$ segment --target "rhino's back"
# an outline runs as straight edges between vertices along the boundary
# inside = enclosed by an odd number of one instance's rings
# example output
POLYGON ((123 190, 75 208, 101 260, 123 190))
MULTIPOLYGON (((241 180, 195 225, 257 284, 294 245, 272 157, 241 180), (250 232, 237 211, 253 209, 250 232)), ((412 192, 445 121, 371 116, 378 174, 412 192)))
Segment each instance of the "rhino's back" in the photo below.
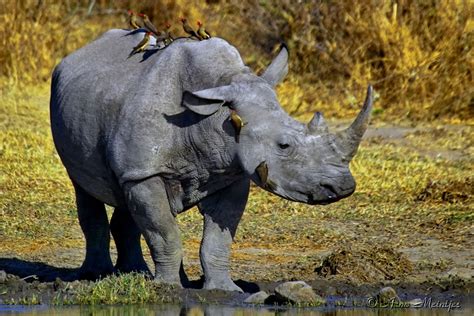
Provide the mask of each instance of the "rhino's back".
POLYGON ((51 121, 54 140, 59 154, 71 178, 95 197, 111 205, 119 205, 121 201, 120 184, 129 179, 136 180, 159 172, 162 163, 155 157, 167 151, 176 139, 176 128, 164 118, 183 112, 180 102, 183 90, 194 91, 228 83, 233 74, 240 72, 245 68, 237 51, 225 41, 218 39, 199 42, 180 39, 162 51, 152 50, 128 58, 130 51, 144 37, 142 32, 131 33, 124 30, 111 30, 95 41, 66 57, 56 68, 53 74, 51 101, 51 121))

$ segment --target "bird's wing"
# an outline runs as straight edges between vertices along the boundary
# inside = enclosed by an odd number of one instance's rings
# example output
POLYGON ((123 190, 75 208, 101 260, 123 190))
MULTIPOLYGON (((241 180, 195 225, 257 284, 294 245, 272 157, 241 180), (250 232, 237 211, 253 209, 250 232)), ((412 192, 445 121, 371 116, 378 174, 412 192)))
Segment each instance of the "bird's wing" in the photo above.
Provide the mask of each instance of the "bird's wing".
POLYGON ((154 33, 158 35, 162 34, 157 30, 157 29, 151 22, 147 20, 145 24, 146 24, 147 28, 154 33))
POLYGON ((148 38, 145 34, 145 37, 133 48, 134 50, 138 49, 142 49, 145 45, 147 45, 149 41, 149 36, 148 38))

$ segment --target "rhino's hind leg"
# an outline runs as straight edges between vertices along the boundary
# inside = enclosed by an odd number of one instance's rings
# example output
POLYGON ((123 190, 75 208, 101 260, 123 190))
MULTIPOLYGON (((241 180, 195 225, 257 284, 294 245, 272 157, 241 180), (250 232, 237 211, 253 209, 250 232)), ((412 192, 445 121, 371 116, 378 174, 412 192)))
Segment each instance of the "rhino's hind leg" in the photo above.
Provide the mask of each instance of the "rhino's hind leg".
POLYGON ((94 280, 98 278, 103 277, 113 272, 113 267, 109 252, 110 236, 109 225, 105 208, 103 203, 90 195, 86 192, 78 185, 73 182, 76 194, 76 200, 79 222, 86 239, 86 256, 79 272, 79 278, 94 280))
POLYGON ((125 194, 129 210, 135 222, 144 236, 150 250, 151 255, 155 265, 155 280, 175 284, 180 284, 180 268, 182 260, 182 250, 181 239, 179 229, 174 216, 171 211, 165 188, 161 178, 157 177, 153 177, 139 182, 129 182, 125 184, 125 194))
POLYGON ((115 267, 116 271, 128 273, 133 271, 149 273, 148 267, 143 257, 140 241, 141 234, 130 213, 127 209, 122 207, 123 208, 116 208, 112 216, 110 225, 112 234, 117 248, 118 256, 115 267))
POLYGON ((203 238, 201 243, 200 254, 201 263, 205 277, 204 289, 219 289, 231 291, 242 291, 231 279, 229 271, 229 263, 231 244, 235 234, 238 225, 246 205, 249 192, 249 180, 245 179, 235 182, 230 186, 206 198, 199 204, 199 208, 204 217, 204 227, 203 238))

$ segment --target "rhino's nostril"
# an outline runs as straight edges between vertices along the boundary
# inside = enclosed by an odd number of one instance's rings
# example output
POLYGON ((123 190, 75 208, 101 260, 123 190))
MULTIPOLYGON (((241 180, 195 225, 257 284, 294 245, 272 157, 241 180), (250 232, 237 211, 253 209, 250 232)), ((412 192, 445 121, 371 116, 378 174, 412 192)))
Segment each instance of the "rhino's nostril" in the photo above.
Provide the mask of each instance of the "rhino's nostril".
POLYGON ((336 198, 337 196, 337 191, 334 186, 333 186, 330 184, 322 184, 320 185, 323 190, 323 191, 328 197, 329 198, 336 198))

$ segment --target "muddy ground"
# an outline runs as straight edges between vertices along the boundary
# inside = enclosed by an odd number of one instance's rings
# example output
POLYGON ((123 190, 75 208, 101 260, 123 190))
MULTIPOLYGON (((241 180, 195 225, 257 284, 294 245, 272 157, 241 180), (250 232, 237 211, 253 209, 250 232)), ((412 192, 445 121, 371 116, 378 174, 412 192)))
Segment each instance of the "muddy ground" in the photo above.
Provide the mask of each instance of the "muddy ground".
MULTIPOLYGON (((434 302, 451 302, 459 306, 463 309, 474 308, 474 285, 472 281, 468 281, 457 278, 439 278, 435 280, 424 280, 398 281, 356 284, 350 281, 332 280, 319 277, 306 282, 314 288, 315 292, 326 300, 324 307, 330 308, 347 307, 369 307, 368 299, 376 296, 380 289, 387 286, 394 288, 402 301, 407 302, 418 298, 422 300, 429 299, 434 302)), ((74 304, 75 291, 84 285, 91 284, 91 281, 71 281, 71 276, 77 271, 43 266, 42 270, 44 275, 40 273, 38 278, 29 276, 21 278, 13 274, 6 274, 6 278, 0 284, 1 304, 35 305, 40 304, 57 305, 74 304), (54 276, 54 281, 49 280, 54 276)), ((170 296, 165 303, 193 306, 197 304, 212 305, 249 306, 243 301, 253 293, 260 291, 264 291, 271 294, 282 281, 267 282, 263 281, 250 282, 237 279, 236 283, 244 289, 245 293, 214 291, 198 289, 203 283, 196 279, 190 288, 182 289, 173 288, 162 291, 158 290, 158 295, 165 295, 170 296)))
MULTIPOLYGON (((330 298, 363 298, 374 294, 385 285, 394 287, 402 299, 430 297, 441 300, 450 299, 466 304, 474 301, 474 227, 471 214, 468 221, 451 223, 443 219, 430 218, 422 223, 415 222, 412 215, 392 217, 390 221, 377 221, 359 216, 338 217, 326 215, 312 222, 296 217, 291 219, 292 225, 300 220, 299 226, 310 225, 315 232, 331 231, 330 235, 318 244, 314 240, 319 236, 292 234, 293 226, 289 225, 284 237, 277 239, 273 230, 268 241, 262 233, 262 242, 247 241, 245 236, 238 237, 233 248, 231 272, 237 283, 249 294, 262 290, 271 291, 280 283, 286 280, 303 280, 310 284, 318 294, 329 299, 330 304, 337 304, 330 298)), ((73 281, 84 256, 84 248, 67 241, 70 236, 62 236, 59 232, 57 238, 65 243, 44 243, 29 250, 27 241, 24 245, 3 244, 0 248, 0 270, 4 270, 6 275, 0 277, 0 303, 33 303, 29 299, 34 295, 40 303, 52 303, 58 294, 88 281, 73 281)), ((369 130, 366 139, 370 144, 387 144, 406 147, 429 159, 441 159, 450 163, 472 161, 472 148, 453 149, 420 148, 410 141, 410 135, 435 134, 437 129, 383 126, 369 130)), ((187 302, 198 302, 232 304, 242 302, 248 294, 225 293, 213 291, 196 290, 201 286, 201 274, 197 250, 200 239, 184 234, 185 268, 190 278, 195 281, 190 286, 196 289, 176 290, 175 294, 187 302)), ((464 201, 471 199, 472 189, 465 190, 473 176, 469 174, 461 190, 442 193, 442 199, 450 199, 456 191, 454 198, 464 201)), ((420 201, 429 197, 437 192, 437 182, 426 186, 418 195, 420 201)), ((443 127, 453 133, 461 133, 468 129, 472 132, 472 127, 443 127)), ((78 225, 72 229, 74 238, 82 238, 78 225)), ((112 242, 112 257, 117 256, 112 242)), ((28 243, 35 243, 33 235, 28 243)), ((466 209, 473 211, 472 204, 466 209)))

